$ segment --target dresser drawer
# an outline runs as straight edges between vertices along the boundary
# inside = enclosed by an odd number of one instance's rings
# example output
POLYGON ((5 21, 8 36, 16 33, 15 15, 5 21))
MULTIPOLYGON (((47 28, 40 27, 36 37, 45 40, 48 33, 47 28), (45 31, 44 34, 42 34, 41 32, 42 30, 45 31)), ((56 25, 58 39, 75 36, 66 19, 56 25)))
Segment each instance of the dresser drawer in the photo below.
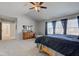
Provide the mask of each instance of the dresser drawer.
POLYGON ((35 34, 32 32, 23 32, 23 39, 25 40, 26 39, 30 39, 35 37, 35 34))

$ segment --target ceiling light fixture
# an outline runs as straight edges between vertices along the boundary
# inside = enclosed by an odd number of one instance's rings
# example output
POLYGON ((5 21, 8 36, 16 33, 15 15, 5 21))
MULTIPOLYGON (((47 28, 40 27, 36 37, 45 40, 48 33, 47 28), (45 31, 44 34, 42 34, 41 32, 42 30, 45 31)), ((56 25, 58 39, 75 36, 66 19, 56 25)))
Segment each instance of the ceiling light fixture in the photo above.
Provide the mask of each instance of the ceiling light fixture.
POLYGON ((42 5, 44 3, 42 2, 29 2, 32 4, 32 8, 29 9, 33 9, 37 11, 38 12, 39 12, 41 8, 46 9, 48 8, 42 5))

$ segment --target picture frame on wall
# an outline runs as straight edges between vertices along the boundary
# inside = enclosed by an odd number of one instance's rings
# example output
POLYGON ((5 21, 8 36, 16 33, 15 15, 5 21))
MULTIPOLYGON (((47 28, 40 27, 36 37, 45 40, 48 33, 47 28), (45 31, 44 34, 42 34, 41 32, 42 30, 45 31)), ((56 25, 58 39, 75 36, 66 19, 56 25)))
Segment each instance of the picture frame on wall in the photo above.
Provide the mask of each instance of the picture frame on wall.
POLYGON ((28 31, 32 32, 32 30, 33 26, 31 25, 23 25, 23 31, 28 31))

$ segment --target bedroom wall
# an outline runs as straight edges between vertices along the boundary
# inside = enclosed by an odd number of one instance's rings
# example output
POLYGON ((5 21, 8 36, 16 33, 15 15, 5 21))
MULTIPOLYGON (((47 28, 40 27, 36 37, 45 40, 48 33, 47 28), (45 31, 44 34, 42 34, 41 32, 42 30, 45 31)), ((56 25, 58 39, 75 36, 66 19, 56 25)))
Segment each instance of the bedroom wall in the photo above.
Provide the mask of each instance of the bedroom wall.
POLYGON ((21 26, 26 25, 33 25, 33 31, 36 32, 36 28, 35 27, 36 21, 32 19, 27 17, 28 16, 22 15, 20 15, 15 17, 11 15, 10 14, 10 18, 8 14, 8 16, 0 15, 0 18, 3 18, 2 21, 3 19, 7 21, 8 20, 9 21, 16 20, 17 19, 16 23, 17 21, 17 23, 16 36, 15 34, 16 38, 17 39, 19 39, 17 40, 22 39, 22 33, 23 27, 21 26))
POLYGON ((39 27, 37 28, 39 29, 38 33, 39 35, 39 32, 44 35, 45 35, 45 22, 48 21, 46 22, 57 20, 57 21, 65 18, 70 19, 77 18, 75 17, 79 16, 79 13, 74 14, 70 15, 59 17, 54 19, 50 19, 39 21, 38 22, 39 27))
POLYGON ((31 19, 26 16, 22 15, 24 16, 18 16, 17 19, 17 32, 16 36, 17 34, 17 39, 22 39, 22 33, 23 27, 21 26, 26 25, 33 25, 33 31, 36 32, 35 27, 35 20, 31 19))
POLYGON ((39 21, 35 24, 37 24, 36 27, 36 33, 39 34, 45 35, 45 21, 39 21))

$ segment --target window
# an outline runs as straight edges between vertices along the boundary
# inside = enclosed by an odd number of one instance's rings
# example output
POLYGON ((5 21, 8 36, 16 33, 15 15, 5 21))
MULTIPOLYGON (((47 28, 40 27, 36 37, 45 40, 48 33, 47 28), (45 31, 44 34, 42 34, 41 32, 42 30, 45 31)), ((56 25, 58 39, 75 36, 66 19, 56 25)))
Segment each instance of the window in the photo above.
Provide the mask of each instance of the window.
POLYGON ((53 27, 52 22, 48 22, 47 25, 47 34, 53 34, 53 27))
POLYGON ((55 31, 56 29, 55 33, 58 34, 63 34, 63 27, 61 21, 57 21, 56 23, 56 27, 55 31))
POLYGON ((76 19, 70 19, 72 20, 68 20, 67 25, 67 34, 72 35, 79 35, 79 31, 78 24, 78 20, 76 19))

